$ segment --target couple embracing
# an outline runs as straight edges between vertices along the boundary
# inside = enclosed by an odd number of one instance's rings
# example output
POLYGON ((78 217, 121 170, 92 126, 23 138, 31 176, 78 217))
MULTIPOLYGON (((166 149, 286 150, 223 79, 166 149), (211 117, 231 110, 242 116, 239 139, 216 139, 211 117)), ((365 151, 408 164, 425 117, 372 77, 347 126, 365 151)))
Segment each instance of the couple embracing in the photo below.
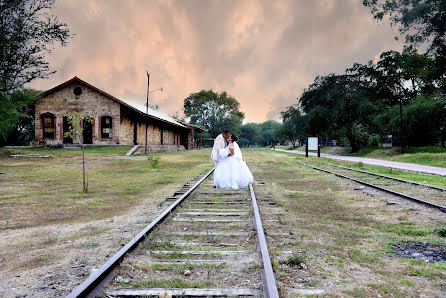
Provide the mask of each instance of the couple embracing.
POLYGON ((216 188, 233 189, 237 189, 246 188, 251 183, 253 183, 253 177, 245 162, 243 160, 241 150, 236 142, 238 138, 234 134, 230 135, 229 131, 226 130, 215 138, 211 157, 215 163, 214 180, 214 184, 216 188))

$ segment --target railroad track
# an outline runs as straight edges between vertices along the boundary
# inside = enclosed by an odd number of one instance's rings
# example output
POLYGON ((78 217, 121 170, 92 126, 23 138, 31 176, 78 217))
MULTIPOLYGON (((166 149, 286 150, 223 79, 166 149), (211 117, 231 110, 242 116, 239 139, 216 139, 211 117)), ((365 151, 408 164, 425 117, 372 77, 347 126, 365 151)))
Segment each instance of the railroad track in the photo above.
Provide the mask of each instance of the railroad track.
POLYGON ((255 193, 252 185, 246 190, 227 190, 215 189, 209 178, 214 169, 193 179, 166 201, 170 205, 159 216, 67 297, 94 297, 98 296, 111 297, 189 296, 201 297, 208 296, 278 297, 278 292, 270 260, 255 193))
POLYGON ((336 176, 354 181, 367 186, 413 202, 421 204, 441 211, 446 213, 446 189, 439 187, 392 177, 361 170, 354 169, 333 164, 316 161, 309 161, 313 164, 298 162, 299 164, 324 172, 336 175, 336 176))

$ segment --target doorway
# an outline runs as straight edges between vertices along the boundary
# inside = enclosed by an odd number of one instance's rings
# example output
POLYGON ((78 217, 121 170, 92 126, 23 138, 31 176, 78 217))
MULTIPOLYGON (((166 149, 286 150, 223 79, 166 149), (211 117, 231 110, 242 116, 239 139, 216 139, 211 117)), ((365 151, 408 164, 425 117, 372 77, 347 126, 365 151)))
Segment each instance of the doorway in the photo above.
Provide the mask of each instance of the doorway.
POLYGON ((92 139, 93 128, 93 124, 87 121, 86 121, 83 132, 83 143, 86 144, 92 144, 93 138, 92 139))
POLYGON ((133 140, 134 145, 137 145, 137 123, 135 120, 134 125, 134 133, 133 131, 134 135, 133 140))
POLYGON ((63 143, 66 144, 72 144, 73 142, 73 138, 71 137, 67 137, 66 138, 65 133, 69 131, 69 126, 68 120, 66 116, 64 116, 63 119, 63 143))

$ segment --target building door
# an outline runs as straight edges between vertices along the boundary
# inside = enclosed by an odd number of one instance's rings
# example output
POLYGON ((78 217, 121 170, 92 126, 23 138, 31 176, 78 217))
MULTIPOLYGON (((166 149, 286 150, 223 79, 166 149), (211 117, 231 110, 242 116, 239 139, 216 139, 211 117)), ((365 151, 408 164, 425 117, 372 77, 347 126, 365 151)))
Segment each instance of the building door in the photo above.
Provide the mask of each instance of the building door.
POLYGON ((68 144, 72 144, 73 142, 73 141, 72 137, 65 137, 65 133, 69 131, 69 125, 67 117, 65 117, 67 116, 63 117, 63 143, 68 144))
POLYGON ((134 136, 133 141, 134 145, 137 145, 137 123, 135 120, 134 125, 134 136))
POLYGON ((92 144, 92 139, 93 141, 92 135, 93 131, 92 126, 93 126, 91 122, 86 121, 85 126, 83 132, 83 143, 86 144, 92 144))

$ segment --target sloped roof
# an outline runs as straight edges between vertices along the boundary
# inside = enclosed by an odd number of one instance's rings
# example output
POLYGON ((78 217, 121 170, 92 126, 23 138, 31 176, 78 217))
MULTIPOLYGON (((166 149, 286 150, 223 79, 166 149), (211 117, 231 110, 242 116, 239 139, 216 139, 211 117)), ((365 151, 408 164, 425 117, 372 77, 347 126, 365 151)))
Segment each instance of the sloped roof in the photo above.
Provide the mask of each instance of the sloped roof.
POLYGON ((189 128, 194 128, 196 130, 201 131, 205 132, 203 131, 207 131, 207 130, 199 126, 184 122, 180 122, 184 125, 189 128))
POLYGON ((152 118, 178 126, 183 128, 187 128, 186 126, 177 121, 173 118, 158 111, 154 109, 148 108, 148 113, 146 113, 146 109, 145 105, 141 105, 132 103, 128 103, 121 100, 92 85, 79 78, 76 76, 71 79, 61 84, 42 93, 42 97, 45 97, 72 84, 73 83, 77 83, 82 84, 111 99, 145 116, 148 116, 152 118))

